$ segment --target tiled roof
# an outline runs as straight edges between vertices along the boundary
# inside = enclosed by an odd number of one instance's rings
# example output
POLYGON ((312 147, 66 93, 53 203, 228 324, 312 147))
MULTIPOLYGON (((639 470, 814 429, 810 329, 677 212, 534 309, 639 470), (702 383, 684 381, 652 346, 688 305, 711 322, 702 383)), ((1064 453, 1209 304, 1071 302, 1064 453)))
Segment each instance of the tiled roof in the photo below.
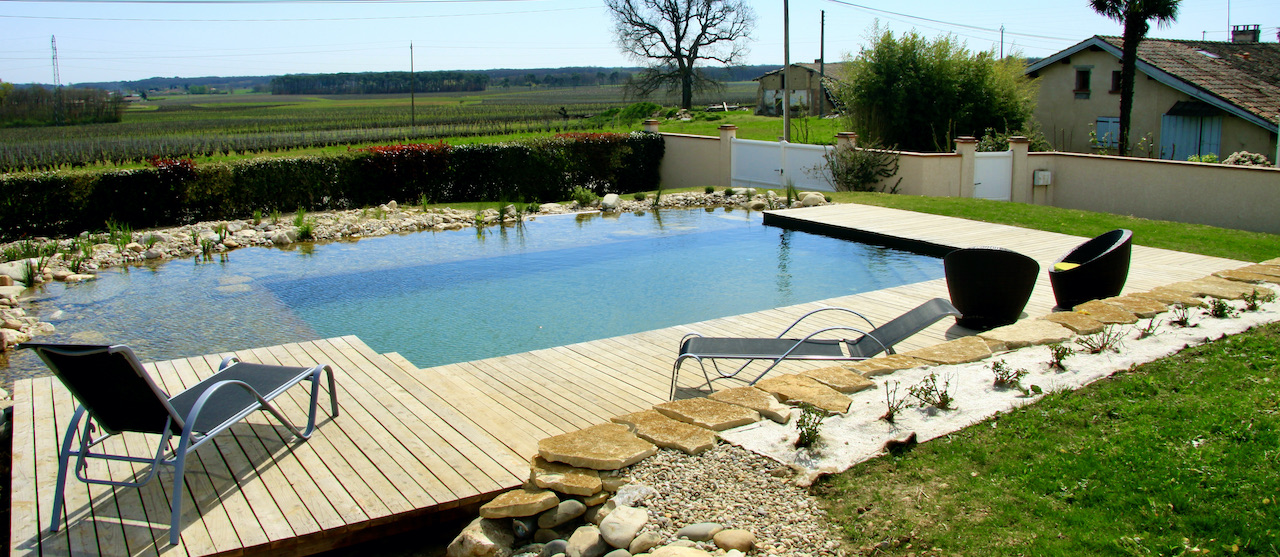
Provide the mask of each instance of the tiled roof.
MULTIPOLYGON (((1238 107, 1243 110, 1274 123, 1280 115, 1280 42, 1241 43, 1186 40, 1145 39, 1139 45, 1138 54, 1139 59, 1191 85, 1238 107)), ((1122 48, 1123 41, 1121 37, 1101 36, 1099 38, 1118 49, 1122 48)))
MULTIPOLYGON (((840 81, 844 68, 844 62, 828 62, 822 69, 825 79, 840 81)), ((820 66, 816 63, 792 63, 791 65, 805 68, 815 73, 820 73, 820 66)), ((752 80, 758 81, 762 78, 783 72, 781 67, 776 70, 770 71, 752 80)))

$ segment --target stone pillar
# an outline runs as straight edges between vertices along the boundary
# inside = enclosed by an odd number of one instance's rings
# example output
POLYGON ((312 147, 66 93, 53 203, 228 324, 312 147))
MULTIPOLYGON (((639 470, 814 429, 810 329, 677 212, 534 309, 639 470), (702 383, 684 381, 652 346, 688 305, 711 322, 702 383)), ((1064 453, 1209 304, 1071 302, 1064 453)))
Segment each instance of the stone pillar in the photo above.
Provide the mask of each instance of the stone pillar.
POLYGON ((1022 203, 1031 203, 1033 199, 1031 173, 1028 162, 1028 154, 1030 141, 1027 137, 1019 136, 1013 136, 1008 139, 1010 149, 1012 153, 1011 201, 1022 203))
POLYGON ((961 156, 961 161, 958 190, 951 192, 951 195, 966 198, 973 197, 974 191, 974 166, 976 158, 977 139, 970 136, 962 136, 955 139, 955 153, 961 156))
POLYGON ((838 132, 836 135, 836 147, 842 147, 853 148, 857 147, 857 134, 853 132, 838 132))
POLYGON ((660 121, 655 119, 646 119, 643 123, 643 131, 649 133, 658 133, 659 129, 660 121))
POLYGON ((730 124, 723 124, 718 127, 720 143, 719 172, 719 187, 723 188, 732 186, 732 141, 736 138, 737 126, 730 124))

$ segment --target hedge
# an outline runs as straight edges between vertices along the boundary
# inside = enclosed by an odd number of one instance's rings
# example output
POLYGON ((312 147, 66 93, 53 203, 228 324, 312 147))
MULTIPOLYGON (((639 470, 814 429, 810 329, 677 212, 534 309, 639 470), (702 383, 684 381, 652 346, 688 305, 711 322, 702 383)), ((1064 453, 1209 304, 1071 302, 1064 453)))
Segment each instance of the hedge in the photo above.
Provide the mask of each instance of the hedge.
POLYGON ((104 227, 109 220, 137 229, 248 217, 255 212, 344 209, 384 203, 391 200, 414 204, 424 198, 432 202, 479 201, 547 202, 569 199, 574 187, 585 187, 600 195, 657 189, 664 144, 661 135, 636 132, 629 134, 562 134, 552 138, 515 143, 451 146, 441 143, 371 147, 337 155, 255 159, 195 166, 188 161, 153 161, 153 168, 109 171, 66 171, 0 174, 0 241, 32 236, 64 236, 104 227))

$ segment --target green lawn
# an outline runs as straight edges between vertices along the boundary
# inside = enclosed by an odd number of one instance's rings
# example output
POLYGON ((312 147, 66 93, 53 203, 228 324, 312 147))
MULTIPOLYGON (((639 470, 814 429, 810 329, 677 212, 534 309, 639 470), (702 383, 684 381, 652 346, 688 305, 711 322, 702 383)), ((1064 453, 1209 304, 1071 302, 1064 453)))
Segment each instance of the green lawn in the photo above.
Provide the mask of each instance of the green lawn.
POLYGON ((1077 391, 1047 395, 1041 401, 921 445, 902 456, 877 458, 820 482, 815 489, 856 553, 882 555, 1179 555, 1219 554, 1274 555, 1280 553, 1280 338, 1280 324, 1271 324, 1137 367, 1077 391))

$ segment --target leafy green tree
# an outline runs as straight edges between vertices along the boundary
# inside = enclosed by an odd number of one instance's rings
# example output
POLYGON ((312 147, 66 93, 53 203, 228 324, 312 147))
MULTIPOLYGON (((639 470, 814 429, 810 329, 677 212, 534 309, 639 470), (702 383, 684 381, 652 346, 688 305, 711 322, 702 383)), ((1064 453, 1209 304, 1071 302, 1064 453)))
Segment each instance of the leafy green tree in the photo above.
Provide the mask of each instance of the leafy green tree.
POLYGON ((1140 43, 1145 37, 1150 28, 1149 21, 1154 20, 1159 27, 1167 26, 1176 20, 1180 0, 1090 0, 1090 6, 1098 13, 1123 24, 1123 42, 1121 64, 1121 84, 1118 151, 1121 156, 1127 155, 1129 151, 1129 137, 1136 71, 1137 50, 1140 43))
POLYGON ((681 108, 691 109, 694 90, 715 89, 719 84, 704 74, 697 65, 702 61, 713 61, 729 66, 740 60, 746 54, 746 43, 755 24, 755 11, 743 0, 604 0, 614 20, 619 47, 636 60, 650 65, 628 83, 636 96, 646 96, 661 88, 681 91, 681 108))
POLYGON ((837 86, 837 93, 845 107, 848 128, 867 140, 906 150, 925 151, 948 151, 955 137, 965 135, 977 137, 987 129, 1012 130, 1022 128, 1031 117, 1036 97, 1036 82, 1024 76, 1024 61, 1014 56, 999 59, 990 51, 973 53, 954 37, 949 35, 930 40, 913 31, 895 37, 892 31, 878 27, 873 28, 871 44, 863 48, 855 58, 846 62, 845 80, 837 86))

